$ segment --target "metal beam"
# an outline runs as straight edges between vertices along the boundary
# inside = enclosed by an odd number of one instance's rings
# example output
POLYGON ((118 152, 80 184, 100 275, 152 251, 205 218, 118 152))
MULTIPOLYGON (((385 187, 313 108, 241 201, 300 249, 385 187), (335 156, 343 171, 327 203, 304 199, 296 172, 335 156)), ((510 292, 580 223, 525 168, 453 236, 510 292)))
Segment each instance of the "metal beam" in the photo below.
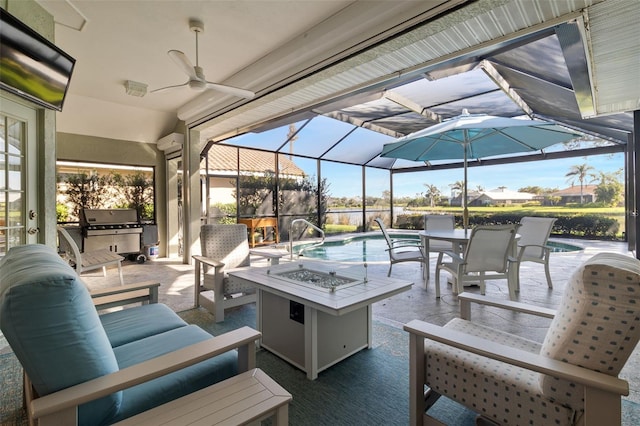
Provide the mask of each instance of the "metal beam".
POLYGON ((422 106, 415 102, 392 91, 385 91, 383 97, 409 110, 419 114, 434 122, 438 123, 442 121, 442 116, 432 111, 427 108, 422 106))
POLYGON ((530 117, 532 117, 534 113, 527 103, 520 97, 516 91, 511 88, 509 84, 493 65, 492 63, 486 60, 482 60, 478 65, 478 68, 480 68, 504 93, 530 117))
POLYGON ((331 118, 351 124, 355 126, 364 128, 389 136, 394 138, 398 138, 404 136, 403 134, 399 133, 369 122, 362 120, 354 118, 348 115, 338 111, 327 113, 326 112, 325 116, 331 118))
POLYGON ((595 91, 592 81, 587 55, 585 26, 583 17, 578 17, 574 21, 563 23, 555 27, 556 34, 559 41, 571 80, 576 99, 582 118, 588 118, 596 115, 595 91))

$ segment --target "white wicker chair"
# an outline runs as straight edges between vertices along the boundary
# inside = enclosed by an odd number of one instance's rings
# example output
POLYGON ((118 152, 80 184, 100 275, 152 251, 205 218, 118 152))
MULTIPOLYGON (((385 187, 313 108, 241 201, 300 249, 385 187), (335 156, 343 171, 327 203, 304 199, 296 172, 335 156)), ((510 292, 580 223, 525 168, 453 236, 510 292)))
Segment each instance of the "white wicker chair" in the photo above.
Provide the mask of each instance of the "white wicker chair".
MULTIPOLYGON (((425 214, 423 218, 424 220, 424 229, 429 231, 438 230, 453 230, 455 226, 455 220, 454 215, 446 214, 425 214)), ((430 240, 428 243, 428 253, 425 247, 425 253, 427 256, 432 252, 439 253, 443 251, 455 251, 452 242, 435 240, 430 240)), ((429 266, 427 261, 426 278, 429 279, 430 275, 429 266)))
POLYGON ((78 275, 85 271, 99 269, 103 269, 103 276, 106 276, 106 267, 110 265, 117 265, 118 269, 120 284, 124 284, 121 264, 124 258, 116 253, 106 250, 97 250, 81 253, 78 246, 66 229, 58 225, 57 230, 60 249, 67 255, 72 262, 78 275))
POLYGON ((224 321, 225 309, 249 303, 256 302, 255 287, 233 279, 227 273, 233 269, 249 267, 251 263, 246 224, 207 224, 201 226, 200 237, 202 256, 193 256, 195 263, 195 307, 202 305, 214 314, 216 323, 224 321), (201 265, 205 276, 200 276, 201 265))
POLYGON ((485 295, 485 280, 490 279, 507 279, 510 297, 514 300, 517 287, 517 275, 510 265, 516 259, 510 257, 513 247, 516 230, 516 225, 489 225, 475 227, 472 231, 464 255, 449 251, 443 251, 439 254, 436 266, 436 297, 440 298, 440 271, 445 270, 451 273, 453 277, 454 293, 458 294, 463 292, 464 283, 480 283, 481 294, 485 295), (445 255, 452 259, 447 262, 443 260, 445 255))
POLYGON ((454 319, 442 327, 416 320, 410 322, 403 327, 410 335, 410 425, 421 425, 432 420, 425 411, 442 395, 457 401, 493 424, 586 425, 621 424, 621 396, 629 393, 629 383, 617 377, 640 339, 640 260, 619 253, 601 253, 594 256, 577 269, 569 280, 557 311, 510 301, 497 300, 468 293, 459 294, 461 318, 454 319), (516 315, 531 314, 553 319, 542 344, 498 330, 496 324, 483 325, 471 320, 471 302, 512 310, 505 318, 513 319, 516 315))
MULTIPOLYGON (((388 272, 389 277, 391 273, 392 267, 395 263, 406 262, 419 262, 423 268, 429 268, 428 267, 428 258, 425 254, 421 242, 418 240, 402 239, 393 239, 388 233, 382 219, 378 218, 375 220, 378 224, 388 246, 386 250, 389 253, 390 265, 388 272)), ((423 271, 423 277, 425 272, 423 271)))
POLYGON ((549 288, 553 288, 549 267, 549 259, 551 251, 547 244, 554 222, 558 219, 554 218, 534 217, 523 217, 520 222, 520 225, 517 232, 520 236, 518 243, 518 261, 516 265, 518 275, 519 277, 519 268, 521 263, 527 261, 544 264, 546 277, 549 288))

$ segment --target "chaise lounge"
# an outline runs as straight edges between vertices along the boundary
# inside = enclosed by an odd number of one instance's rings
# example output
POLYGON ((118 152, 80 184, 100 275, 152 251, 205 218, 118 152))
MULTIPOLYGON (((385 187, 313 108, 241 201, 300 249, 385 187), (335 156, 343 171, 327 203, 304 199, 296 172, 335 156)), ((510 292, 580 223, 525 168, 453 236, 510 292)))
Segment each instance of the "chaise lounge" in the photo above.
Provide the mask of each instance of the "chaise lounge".
POLYGON ((0 262, 0 327, 25 372, 25 396, 30 423, 64 425, 94 425, 111 424, 164 404, 255 367, 255 342, 261 334, 246 326, 215 338, 197 326, 187 324, 164 304, 148 304, 102 315, 98 315, 89 292, 75 271, 50 248, 39 244, 13 247, 0 262))

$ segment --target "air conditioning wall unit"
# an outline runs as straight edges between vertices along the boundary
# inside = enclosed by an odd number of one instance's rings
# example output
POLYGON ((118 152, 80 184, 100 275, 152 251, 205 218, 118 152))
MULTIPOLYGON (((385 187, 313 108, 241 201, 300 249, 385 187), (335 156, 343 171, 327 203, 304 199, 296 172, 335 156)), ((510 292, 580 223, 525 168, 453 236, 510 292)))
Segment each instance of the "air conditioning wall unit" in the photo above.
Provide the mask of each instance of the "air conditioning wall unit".
POLYGON ((183 144, 184 140, 184 135, 179 133, 172 133, 163 137, 157 141, 157 148, 167 153, 174 152, 178 150, 182 149, 183 144))

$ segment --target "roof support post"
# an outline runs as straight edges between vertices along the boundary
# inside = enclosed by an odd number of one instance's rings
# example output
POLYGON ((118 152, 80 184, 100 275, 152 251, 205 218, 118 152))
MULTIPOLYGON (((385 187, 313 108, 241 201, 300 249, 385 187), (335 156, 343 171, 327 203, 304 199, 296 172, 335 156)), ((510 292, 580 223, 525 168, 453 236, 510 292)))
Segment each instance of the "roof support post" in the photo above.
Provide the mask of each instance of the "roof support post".
POLYGON ((640 169, 639 165, 640 149, 640 110, 633 111, 633 127, 634 131, 629 135, 626 154, 626 170, 627 172, 625 201, 627 214, 626 219, 626 232, 629 250, 634 252, 636 258, 640 259, 638 231, 640 228, 640 198, 637 193, 640 180, 640 169))

